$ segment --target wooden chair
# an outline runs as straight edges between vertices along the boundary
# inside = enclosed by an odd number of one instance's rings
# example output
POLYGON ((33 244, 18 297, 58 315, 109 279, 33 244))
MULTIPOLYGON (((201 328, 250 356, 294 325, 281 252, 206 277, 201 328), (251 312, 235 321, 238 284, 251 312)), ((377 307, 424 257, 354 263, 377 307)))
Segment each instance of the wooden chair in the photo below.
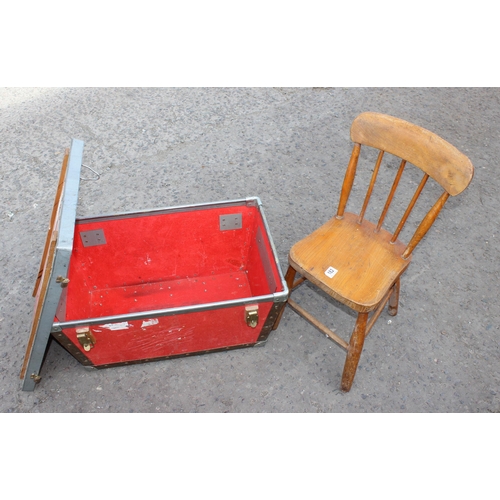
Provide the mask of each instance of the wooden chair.
MULTIPOLYGON (((349 391, 352 385, 365 339, 387 303, 389 315, 397 315, 399 301, 400 277, 409 266, 413 251, 432 225, 450 195, 454 196, 462 192, 469 184, 473 176, 474 169, 469 159, 453 146, 430 131, 397 118, 378 113, 368 112, 357 116, 351 127, 351 136, 354 146, 344 179, 337 214, 327 222, 292 247, 289 256, 289 267, 285 278, 291 292, 304 281, 308 281, 357 313, 357 320, 349 342, 343 340, 293 300, 288 300, 289 306, 347 351, 341 385, 342 391, 349 391), (407 162, 419 168, 425 173, 393 234, 382 227, 407 162), (367 221, 364 217, 379 172, 384 152, 396 156, 401 162, 377 224, 367 221), (349 213, 345 211, 354 181, 362 144, 379 150, 378 156, 360 214, 349 213), (407 245, 397 239, 430 176, 445 190, 423 218, 407 245), (302 277, 295 281, 296 272, 302 277)), ((281 315, 275 321, 274 329, 278 327, 281 315)))

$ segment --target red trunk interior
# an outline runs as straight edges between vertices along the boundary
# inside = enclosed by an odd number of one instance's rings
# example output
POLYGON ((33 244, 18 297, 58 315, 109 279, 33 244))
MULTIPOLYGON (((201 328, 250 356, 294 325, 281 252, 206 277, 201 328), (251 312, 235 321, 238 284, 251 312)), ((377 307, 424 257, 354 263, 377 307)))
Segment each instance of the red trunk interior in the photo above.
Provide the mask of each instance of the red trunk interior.
MULTIPOLYGON (((284 291, 261 214, 257 207, 251 204, 238 205, 213 208, 193 209, 185 211, 130 215, 77 221, 69 273, 70 282, 58 314, 59 322, 120 315, 260 296, 284 291), (241 214, 242 228, 221 230, 219 216, 241 214), (104 233, 105 243, 85 247, 81 233, 100 230, 104 233)), ((262 325, 255 329, 246 326, 244 306, 165 317, 156 322, 131 321, 123 329, 92 327, 92 332, 98 337, 95 348, 85 354, 97 365, 166 356, 255 342, 262 325)), ((268 314, 271 303, 260 305, 261 314, 268 314)), ((76 345, 76 329, 64 329, 67 337, 75 337, 76 345)))
MULTIPOLYGON (((72 255, 69 272, 70 284, 66 301, 65 321, 122 314, 229 300, 262 295, 283 291, 277 269, 273 266, 274 281, 280 289, 270 289, 256 240, 257 229, 266 235, 263 222, 256 207, 244 206, 215 208, 174 213, 169 213, 92 221, 77 221, 72 255), (220 231, 219 215, 242 213, 242 229, 220 231), (106 244, 84 247, 80 233, 98 229, 103 229, 106 244)), ((274 262, 268 240, 264 237, 264 244, 271 261, 274 262)))

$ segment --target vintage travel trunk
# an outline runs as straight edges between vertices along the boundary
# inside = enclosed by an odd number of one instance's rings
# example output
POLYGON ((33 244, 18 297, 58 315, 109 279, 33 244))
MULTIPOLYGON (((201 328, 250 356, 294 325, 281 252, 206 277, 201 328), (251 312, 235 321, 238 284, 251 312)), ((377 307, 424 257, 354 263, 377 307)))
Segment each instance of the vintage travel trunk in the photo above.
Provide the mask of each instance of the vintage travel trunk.
POLYGON ((259 198, 253 198, 75 219, 84 142, 74 139, 64 161, 41 265, 34 292, 36 298, 32 328, 21 373, 24 390, 30 391, 41 378, 40 371, 50 335, 84 365, 100 368, 256 345, 266 340, 277 316, 286 303, 288 293, 259 198))

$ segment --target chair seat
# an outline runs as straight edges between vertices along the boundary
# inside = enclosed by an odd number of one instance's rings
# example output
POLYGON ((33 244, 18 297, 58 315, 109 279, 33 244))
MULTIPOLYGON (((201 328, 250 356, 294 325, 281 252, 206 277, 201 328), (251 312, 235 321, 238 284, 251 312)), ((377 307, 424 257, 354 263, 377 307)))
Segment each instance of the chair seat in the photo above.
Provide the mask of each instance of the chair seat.
POLYGON ((289 263, 300 274, 337 300, 359 312, 368 312, 373 310, 385 296, 390 288, 411 262, 411 256, 405 260, 401 256, 407 246, 398 240, 394 244, 390 243, 391 233, 383 229, 375 233, 376 225, 368 221, 358 222, 358 215, 346 212, 341 220, 334 217, 308 236, 294 245, 289 253, 289 263), (337 271, 331 278, 325 272, 331 267, 337 271))

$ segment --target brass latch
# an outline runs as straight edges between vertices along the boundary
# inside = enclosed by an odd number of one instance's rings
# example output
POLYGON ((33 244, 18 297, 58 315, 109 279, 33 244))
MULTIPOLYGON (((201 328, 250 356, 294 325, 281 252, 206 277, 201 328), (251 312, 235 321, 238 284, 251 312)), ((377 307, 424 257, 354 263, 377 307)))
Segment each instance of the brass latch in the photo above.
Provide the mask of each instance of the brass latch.
POLYGON ((95 346, 96 340, 89 328, 76 329, 77 335, 77 339, 87 353, 89 351, 95 346))
POLYGON ((249 306, 245 306, 245 319, 248 326, 254 328, 257 326, 259 320, 258 309, 258 305, 253 305, 249 306))

